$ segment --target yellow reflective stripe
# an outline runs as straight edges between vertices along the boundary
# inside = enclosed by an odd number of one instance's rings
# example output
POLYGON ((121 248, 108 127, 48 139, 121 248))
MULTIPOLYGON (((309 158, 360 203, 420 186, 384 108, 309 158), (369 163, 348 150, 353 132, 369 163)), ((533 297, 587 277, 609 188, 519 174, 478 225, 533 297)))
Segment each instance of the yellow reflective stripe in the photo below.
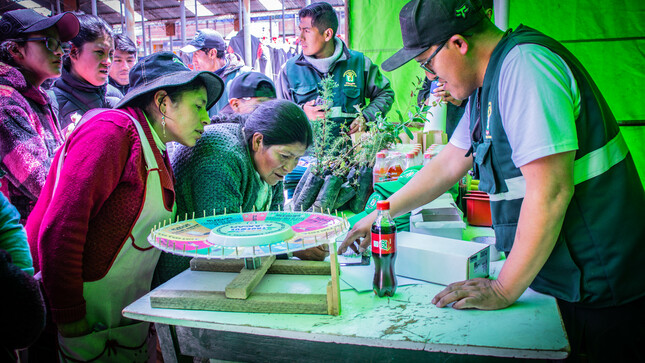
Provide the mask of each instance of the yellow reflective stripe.
POLYGON ((602 147, 587 154, 574 162, 574 186, 602 174, 618 163, 625 159, 628 152, 628 148, 620 132, 615 137, 602 147))

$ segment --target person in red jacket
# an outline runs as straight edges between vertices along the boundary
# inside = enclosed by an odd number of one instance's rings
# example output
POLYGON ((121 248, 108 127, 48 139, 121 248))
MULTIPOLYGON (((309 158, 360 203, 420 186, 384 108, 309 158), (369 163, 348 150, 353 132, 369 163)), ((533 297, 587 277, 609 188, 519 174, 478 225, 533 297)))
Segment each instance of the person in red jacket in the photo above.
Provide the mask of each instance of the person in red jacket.
POLYGON ((193 147, 209 121, 207 110, 221 97, 224 85, 221 79, 211 72, 193 72, 172 53, 160 52, 140 60, 130 72, 131 89, 114 109, 97 109, 86 113, 54 158, 44 189, 27 223, 27 228, 35 269, 41 276, 52 319, 58 330, 59 355, 62 360, 88 360, 128 362, 146 361, 156 350, 147 348, 149 344, 156 344, 156 339, 150 339, 148 323, 134 322, 121 316, 122 309, 149 291, 153 272, 161 251, 151 247, 146 238, 154 224, 174 217, 175 205, 174 179, 166 151, 166 143, 172 141, 193 147))

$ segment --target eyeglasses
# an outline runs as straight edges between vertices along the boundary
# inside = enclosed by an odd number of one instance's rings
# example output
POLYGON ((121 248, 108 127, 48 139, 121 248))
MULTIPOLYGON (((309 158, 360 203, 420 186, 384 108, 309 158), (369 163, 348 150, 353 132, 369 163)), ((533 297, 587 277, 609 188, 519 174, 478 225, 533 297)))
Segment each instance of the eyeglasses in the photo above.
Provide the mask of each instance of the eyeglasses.
POLYGON ((46 46, 50 51, 54 52, 60 47, 64 54, 68 54, 70 51, 70 44, 67 42, 62 42, 54 38, 50 37, 39 37, 37 38, 28 38, 23 41, 44 41, 46 46))
POLYGON ((448 41, 449 39, 444 42, 442 42, 436 50, 431 54, 427 60, 420 64, 420 67, 425 71, 433 75, 434 79, 438 78, 436 74, 433 70, 428 67, 428 65, 432 60, 445 45, 448 41))

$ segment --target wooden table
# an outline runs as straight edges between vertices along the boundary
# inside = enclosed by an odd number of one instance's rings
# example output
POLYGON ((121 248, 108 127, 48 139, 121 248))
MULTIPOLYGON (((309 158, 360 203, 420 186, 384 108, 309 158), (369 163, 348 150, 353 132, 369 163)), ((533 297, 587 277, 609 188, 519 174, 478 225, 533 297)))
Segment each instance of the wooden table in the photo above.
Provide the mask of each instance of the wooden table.
MULTIPOLYGON (((218 312, 151 308, 149 293, 125 308, 122 314, 129 318, 155 323, 159 337, 165 362, 183 362, 188 355, 234 361, 291 362, 326 362, 397 361, 404 362, 455 359, 462 361, 499 361, 504 358, 559 359, 565 358, 570 350, 555 298, 527 290, 513 306, 500 311, 457 310, 450 308, 439 309, 430 303, 433 296, 444 288, 440 285, 423 284, 400 286, 393 298, 378 298, 371 292, 357 293, 353 288, 341 291, 341 316, 218 312), (449 353, 462 355, 457 357, 448 357, 449 353)), ((228 273, 186 271, 156 289, 208 290, 220 288, 233 279, 236 274, 228 273)), ((322 292, 329 277, 304 276, 267 275, 255 290, 262 293, 277 288, 291 291, 322 292)))

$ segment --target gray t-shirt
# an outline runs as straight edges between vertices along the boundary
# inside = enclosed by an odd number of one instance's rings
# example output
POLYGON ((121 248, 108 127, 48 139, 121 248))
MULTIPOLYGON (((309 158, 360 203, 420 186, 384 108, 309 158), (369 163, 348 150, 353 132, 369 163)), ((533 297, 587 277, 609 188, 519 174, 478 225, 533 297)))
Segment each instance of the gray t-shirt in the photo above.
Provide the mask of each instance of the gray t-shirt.
MULTIPOLYGON (((499 104, 502 123, 512 149, 512 160, 518 168, 542 157, 578 149, 578 144, 575 121, 580 113, 580 94, 573 74, 563 59, 545 47, 533 44, 523 44, 513 48, 503 60, 499 82, 499 104)), ((450 141, 452 145, 464 149, 469 149, 471 144, 469 127, 470 123, 470 102, 450 141)))

